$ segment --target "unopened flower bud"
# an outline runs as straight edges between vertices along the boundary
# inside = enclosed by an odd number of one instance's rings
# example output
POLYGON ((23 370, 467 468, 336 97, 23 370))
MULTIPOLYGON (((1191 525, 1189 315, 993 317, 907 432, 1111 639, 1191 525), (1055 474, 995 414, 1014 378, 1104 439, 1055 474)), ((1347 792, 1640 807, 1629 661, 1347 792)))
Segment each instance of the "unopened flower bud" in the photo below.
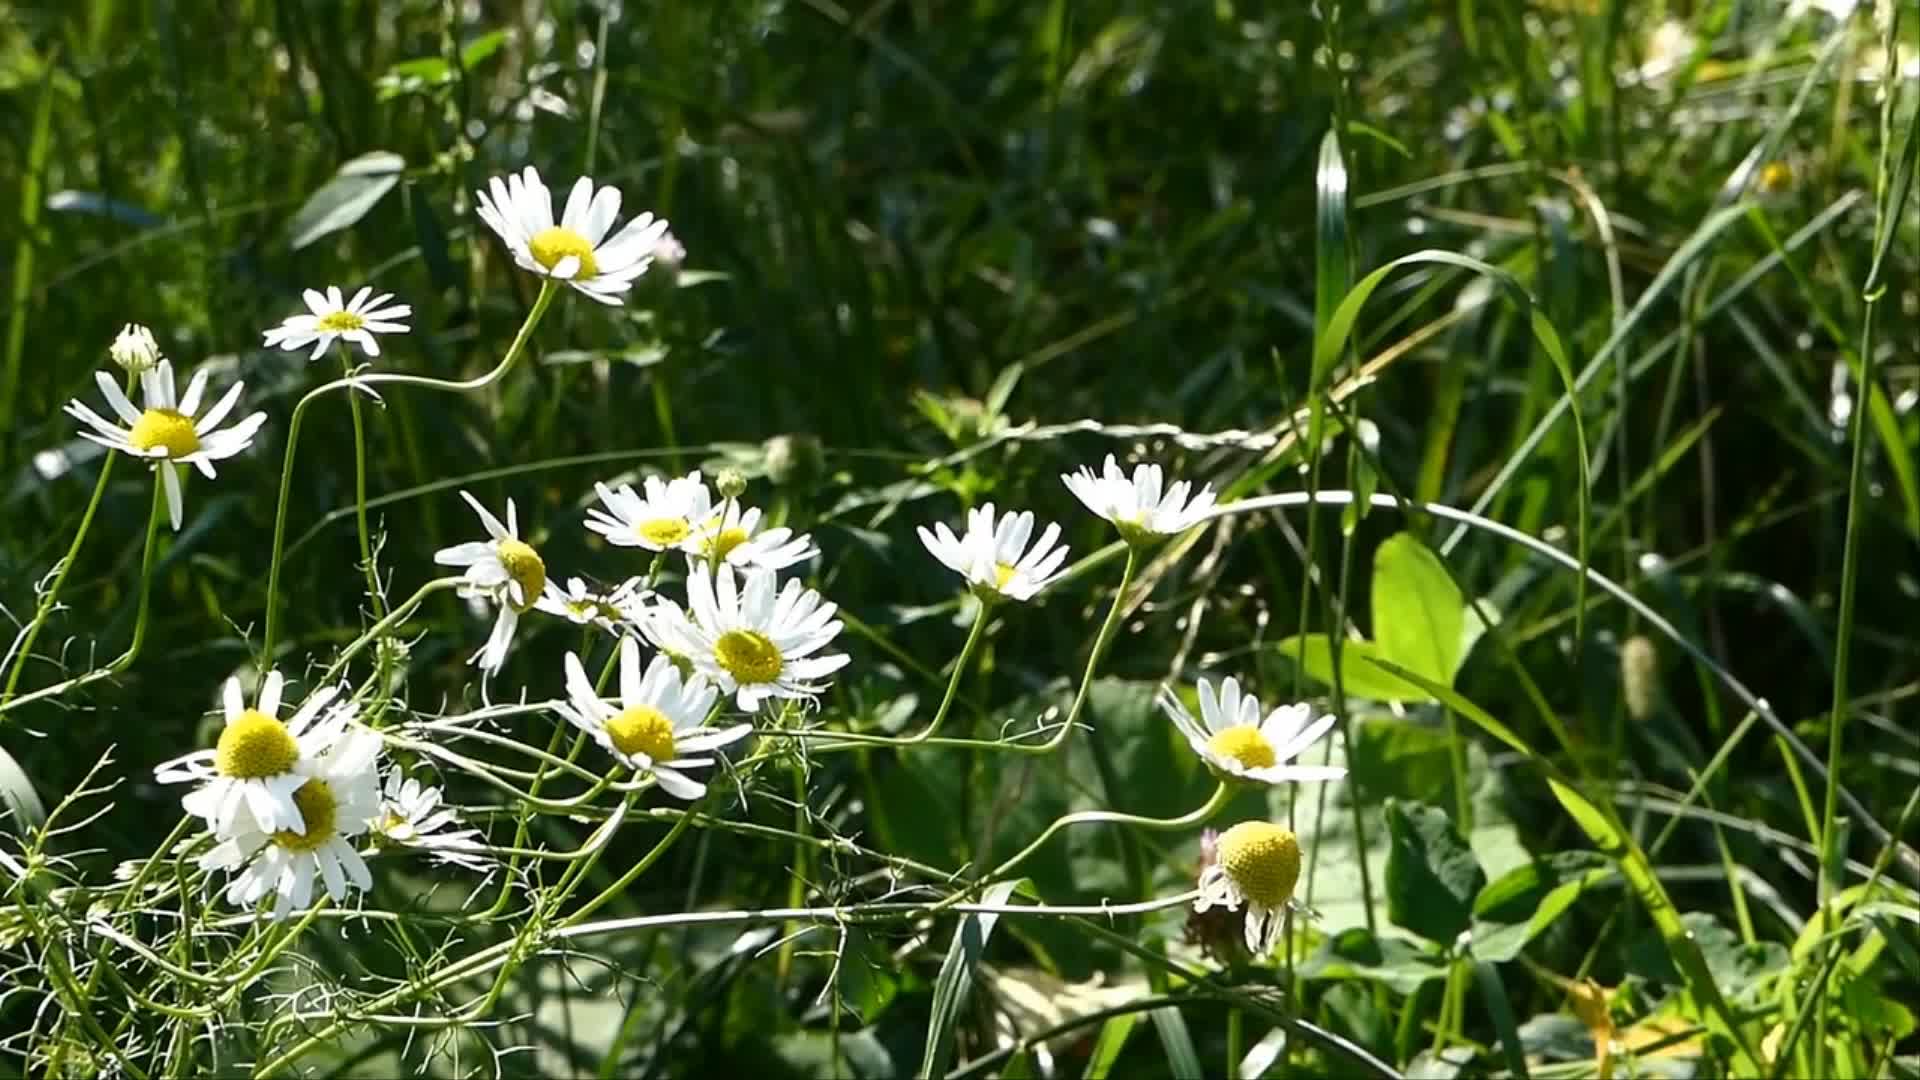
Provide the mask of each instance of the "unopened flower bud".
POLYGON ((740 470, 733 468, 724 468, 718 473, 715 482, 719 494, 725 499, 738 499, 746 491, 747 479, 740 470))
POLYGON ((110 346, 110 356, 114 363, 130 374, 138 375, 156 367, 162 358, 157 342, 148 328, 142 325, 128 323, 110 346))
POLYGON ((1643 635, 1637 635, 1624 642, 1621 651, 1621 674, 1624 698, 1629 715, 1636 720, 1643 721, 1652 715, 1658 700, 1659 690, 1658 658, 1652 641, 1643 635))
POLYGON ((822 445, 816 437, 804 433, 774 436, 764 444, 764 457, 767 474, 774 483, 784 486, 809 487, 819 480, 824 469, 824 453, 822 445))

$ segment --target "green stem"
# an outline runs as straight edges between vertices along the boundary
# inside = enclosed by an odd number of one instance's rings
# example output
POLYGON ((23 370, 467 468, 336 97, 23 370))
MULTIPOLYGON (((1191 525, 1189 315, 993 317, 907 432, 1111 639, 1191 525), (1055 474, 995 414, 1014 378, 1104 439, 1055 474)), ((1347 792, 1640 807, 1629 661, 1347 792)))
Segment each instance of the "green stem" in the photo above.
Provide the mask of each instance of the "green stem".
POLYGON ((989 604, 981 600, 977 613, 962 649, 956 661, 941 702, 934 716, 926 728, 916 734, 905 739, 905 745, 911 745, 921 743, 934 736, 944 722, 957 695, 957 690, 970 661, 984 633, 989 617, 989 604))
POLYGON ((47 592, 43 595, 12 662, 4 690, 0 690, 0 706, 12 699, 24 670, 25 665, 40 632, 53 610, 63 585, 77 558, 108 485, 113 465, 119 454, 109 449, 105 455, 96 484, 66 555, 59 565, 47 592))
MULTIPOLYGON (((355 507, 359 548, 370 602, 376 619, 385 615, 385 604, 374 559, 367 518, 367 470, 365 432, 361 406, 357 396, 349 391, 348 395, 354 435, 355 465, 355 507)), ((353 374, 350 363, 343 358, 343 373, 349 377, 353 374)))
POLYGON ((265 630, 261 655, 266 663, 271 664, 279 621, 277 602, 293 469, 300 430, 306 409, 321 396, 333 390, 371 387, 375 385, 408 385, 449 392, 470 392, 484 388, 503 377, 514 367, 533 331, 544 315, 558 287, 552 279, 543 279, 541 290, 516 336, 499 364, 487 372, 470 380, 446 380, 395 373, 372 373, 335 380, 309 391, 295 407, 290 418, 276 513, 266 598, 265 630))
MULTIPOLYGON (((143 552, 138 605, 132 637, 126 650, 106 666, 18 697, 0 704, 0 715, 34 701, 56 696, 118 674, 136 659, 143 645, 148 622, 152 575, 159 521, 166 512, 163 483, 156 472, 153 498, 143 552)), ((161 461, 157 468, 180 468, 169 461, 161 461)))
POLYGON ((563 928, 579 924, 591 914, 619 895, 656 863, 699 816, 690 808, 675 823, 666 835, 645 855, 614 882, 558 924, 563 928))
POLYGON ((1226 1040, 1226 1053, 1224 1073, 1226 1080, 1240 1080, 1244 1038, 1244 1020, 1242 1010, 1237 1006, 1229 1006, 1227 1017, 1226 1040))

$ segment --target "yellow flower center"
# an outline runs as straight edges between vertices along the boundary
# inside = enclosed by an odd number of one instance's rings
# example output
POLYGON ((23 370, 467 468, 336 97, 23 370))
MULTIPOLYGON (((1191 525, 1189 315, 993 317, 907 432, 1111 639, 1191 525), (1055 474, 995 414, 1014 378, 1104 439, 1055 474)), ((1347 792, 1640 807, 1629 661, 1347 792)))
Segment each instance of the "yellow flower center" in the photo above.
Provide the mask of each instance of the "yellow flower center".
POLYGON ((343 333, 362 329, 365 325, 365 319, 360 315, 344 310, 340 310, 322 316, 316 321, 315 328, 323 332, 343 333))
POLYGON ((522 610, 537 600, 543 592, 546 578, 542 559, 530 545, 518 540, 505 539, 497 542, 497 556, 510 577, 521 586, 525 600, 521 606, 522 610))
POLYGON ((606 728, 614 747, 627 756, 643 755, 653 762, 672 761, 675 756, 675 743, 672 723, 661 711, 650 706, 635 706, 622 711, 606 721, 606 728))
POLYGON ((692 532, 690 521, 683 517, 653 519, 639 523, 633 528, 636 534, 648 547, 660 550, 671 548, 683 542, 692 532))
POLYGON ((995 590, 1004 590, 1011 579, 1015 576, 1016 568, 1013 564, 998 561, 995 566, 994 586, 995 590))
POLYGON ((542 230, 530 239, 530 252, 535 261, 550 271, 565 257, 573 256, 579 260, 579 267, 574 276, 575 280, 595 277, 597 270, 593 248, 582 234, 563 226, 553 226, 542 230))
POLYGON ((1232 760, 1249 769, 1272 767, 1276 762, 1276 755, 1273 747, 1257 728, 1249 725, 1240 725, 1228 728, 1214 735, 1208 742, 1209 749, 1219 756, 1232 760))
POLYGON ((290 770, 298 758, 298 745, 282 722, 257 710, 248 709, 225 727, 218 740, 215 761, 216 770, 220 775, 236 779, 258 779, 280 775, 290 770))
POLYGON ((148 408, 132 426, 129 438, 131 445, 143 451, 159 447, 165 448, 168 457, 178 458, 200 450, 200 442, 191 419, 177 410, 148 408))
POLYGON ((1227 875, 1245 897, 1263 907, 1278 908, 1289 899, 1299 876, 1301 853, 1295 834, 1280 826, 1264 822, 1244 822, 1229 829, 1218 838, 1218 861, 1227 875))
POLYGON ((272 834, 272 841, 285 850, 301 853, 316 851, 335 836, 338 802, 329 785, 323 780, 313 777, 293 793, 293 801, 300 812, 306 828, 304 833, 281 829, 272 834))
POLYGON ((704 546, 708 558, 715 562, 724 561, 731 552, 749 539, 748 532, 737 526, 722 529, 712 534, 706 541, 704 546))
POLYGON ((745 684, 769 683, 775 680, 785 666, 778 647, 764 634, 749 630, 732 630, 721 635, 715 644, 716 659, 720 666, 733 675, 738 682, 745 684))

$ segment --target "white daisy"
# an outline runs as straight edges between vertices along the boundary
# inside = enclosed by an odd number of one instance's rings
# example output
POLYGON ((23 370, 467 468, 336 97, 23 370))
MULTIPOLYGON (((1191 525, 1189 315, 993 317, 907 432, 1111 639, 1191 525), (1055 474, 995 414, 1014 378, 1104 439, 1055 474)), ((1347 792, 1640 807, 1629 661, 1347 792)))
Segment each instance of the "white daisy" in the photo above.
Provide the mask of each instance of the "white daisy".
POLYGON ((140 375, 145 410, 137 410, 110 374, 97 370, 95 378, 113 412, 129 426, 124 428, 109 423, 77 399, 69 402, 64 411, 93 429, 78 434, 107 448, 150 460, 160 476, 168 503, 172 527, 177 531, 182 525, 183 504, 180 474, 174 466, 191 464, 210 480, 217 475, 211 462, 230 458, 247 448, 267 416, 258 411, 223 430, 217 430, 239 399, 244 383, 237 382, 199 419, 195 421, 210 373, 204 366, 193 375, 185 395, 177 398, 171 362, 161 358, 154 367, 140 375))
POLYGON ((267 829, 303 829, 303 817, 294 793, 313 773, 317 758, 338 740, 356 709, 349 703, 327 711, 341 688, 332 686, 316 689, 286 723, 278 719, 285 679, 278 671, 269 671, 262 681, 255 708, 247 708, 239 678, 228 678, 223 691, 225 726, 213 750, 198 750, 163 763, 155 768, 155 779, 162 783, 194 782, 202 785, 181 798, 186 812, 204 819, 217 834, 228 834, 243 807, 252 821, 267 829))
POLYGON ((1069 550, 1064 545, 1056 546, 1061 528, 1050 522, 1035 545, 1028 548, 1036 518, 1030 511, 1005 514, 996 524, 994 505, 989 502, 968 512, 966 531, 957 538, 945 523, 937 523, 933 531, 920 527, 917 532, 928 551, 946 566, 958 573, 982 599, 1006 598, 1021 601, 1029 600, 1054 579, 1069 550))
POLYGON ((1061 474, 1064 483, 1091 511, 1113 523, 1130 543, 1139 544, 1155 537, 1180 533, 1206 519, 1216 499, 1210 486, 1204 486, 1189 500, 1190 483, 1181 480, 1163 492, 1161 467, 1152 463, 1136 466, 1131 480, 1122 472, 1113 456, 1108 454, 1100 477, 1086 466, 1071 474, 1061 474))
POLYGON ((737 586, 734 568, 720 563, 713 575, 691 574, 688 579, 689 610, 663 599, 648 612, 641 629, 658 648, 688 661, 725 693, 734 694, 739 708, 750 712, 768 698, 808 700, 821 691, 820 681, 846 665, 850 658, 844 654, 815 655, 839 633, 843 624, 832 619, 837 607, 795 579, 776 592, 776 572, 758 566, 745 571, 745 584, 737 586))
POLYGON ((467 567, 459 592, 461 596, 489 600, 498 605, 498 614, 486 644, 473 658, 487 675, 498 673, 517 627, 519 616, 542 597, 546 583, 545 565, 536 550, 519 538, 514 500, 507 500, 507 521, 504 525, 465 490, 461 495, 481 519, 491 538, 487 541, 468 542, 440 550, 435 555, 436 564, 467 567))
POLYGON ((620 209, 621 195, 614 187, 596 188, 590 177, 578 178, 556 226, 551 196, 535 168, 529 165, 518 175, 491 179, 487 190, 478 192, 478 214, 510 247, 518 264, 528 271, 565 282, 591 299, 614 306, 656 259, 662 237, 667 234, 667 222, 643 211, 610 237, 609 233, 620 209))
POLYGON ((1283 827, 1265 822, 1244 822, 1231 827, 1218 837, 1215 860, 1205 866, 1198 879, 1199 895, 1194 902, 1194 911, 1203 913, 1216 906, 1235 912, 1245 905, 1244 942, 1256 959, 1267 957, 1279 937, 1285 911, 1300 873, 1301 855, 1296 835, 1283 827))
POLYGON ((704 725, 720 692, 698 672, 684 677, 668 656, 656 656, 642 674, 637 641, 623 637, 620 647, 620 697, 617 705, 599 698, 578 657, 569 651, 565 659, 566 682, 571 702, 558 704, 557 711, 637 774, 651 775, 666 793, 687 801, 703 796, 705 785, 687 775, 691 769, 712 767, 713 757, 691 756, 713 751, 744 738, 752 728, 748 723, 715 730, 704 725))
POLYGON ((538 610, 564 618, 577 625, 594 625, 611 631, 614 619, 624 618, 623 603, 632 603, 631 598, 623 593, 640 589, 639 579, 630 579, 613 592, 605 595, 598 594, 580 577, 570 577, 564 590, 551 577, 546 581, 543 593, 533 606, 538 610))
POLYGON ((722 513, 713 516, 683 544, 683 549, 695 558, 708 561, 721 561, 739 568, 757 566, 775 570, 783 570, 819 555, 819 549, 807 534, 796 535, 792 529, 783 527, 759 530, 763 511, 756 507, 743 510, 737 501, 727 500, 722 513))
POLYGON ((129 323, 125 325, 109 348, 109 354, 114 363, 130 374, 138 375, 154 368, 162 358, 157 342, 149 329, 143 325, 129 323))
POLYGON ((309 361, 317 360, 338 340, 344 340, 359 347, 369 357, 377 357, 380 352, 375 334, 409 333, 409 327, 395 320, 411 316, 411 307, 403 304, 381 307, 394 295, 388 292, 372 298, 372 287, 362 287, 349 302, 343 300, 342 289, 329 285, 325 293, 308 288, 303 294, 310 313, 288 317, 280 326, 264 331, 264 345, 291 352, 314 344, 309 361))
POLYGON ((444 806, 442 792, 438 786, 425 785, 396 766, 388 771, 381 797, 380 811, 371 829, 381 840, 421 850, 437 860, 476 871, 486 870, 490 862, 481 848, 481 832, 476 829, 461 829, 458 814, 450 807, 444 806))
POLYGON ((614 610, 620 619, 637 627, 645 619, 648 608, 655 595, 652 589, 646 587, 642 578, 632 577, 617 587, 605 597, 606 604, 614 610))
POLYGON ((1216 696, 1213 686, 1203 678, 1196 685, 1202 716, 1198 722, 1170 690, 1161 689, 1160 706, 1212 770, 1233 778, 1267 784, 1339 779, 1348 771, 1341 766, 1289 764, 1333 727, 1335 718, 1328 714, 1315 719, 1312 706, 1302 703, 1277 707, 1262 720, 1260 703, 1254 695, 1243 692, 1236 679, 1227 677, 1216 696))
POLYGON ((626 483, 613 490, 601 482, 594 487, 606 509, 588 508, 586 526, 617 546, 635 546, 656 552, 679 549, 698 534, 716 514, 711 493, 698 470, 669 482, 650 476, 643 481, 644 497, 626 483))
POLYGON ((349 733, 318 759, 314 772, 292 795, 306 826, 301 829, 264 829, 248 813, 237 816, 232 834, 198 860, 202 870, 227 870, 232 876, 225 892, 228 903, 251 909, 270 893, 276 894, 271 916, 277 922, 310 905, 316 875, 336 903, 348 900, 350 883, 361 890, 371 889, 372 881, 366 865, 349 840, 369 830, 382 813, 377 763, 382 743, 376 734, 362 730, 349 733))

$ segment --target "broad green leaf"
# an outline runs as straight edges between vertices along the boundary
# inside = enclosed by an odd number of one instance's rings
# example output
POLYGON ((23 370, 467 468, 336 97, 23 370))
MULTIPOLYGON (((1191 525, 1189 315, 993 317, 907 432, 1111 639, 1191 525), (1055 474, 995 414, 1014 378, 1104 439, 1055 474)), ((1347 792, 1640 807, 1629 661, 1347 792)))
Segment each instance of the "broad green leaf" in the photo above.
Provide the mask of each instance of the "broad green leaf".
POLYGON ((1403 532, 1388 539, 1376 552, 1371 590, 1374 640, 1384 658, 1440 682, 1451 683, 1461 657, 1460 646, 1464 638, 1464 599, 1440 559, 1412 534, 1403 532))
POLYGON ((1310 980, 1358 980, 1381 983, 1398 994, 1412 994, 1427 982, 1445 977, 1447 969, 1444 961, 1435 951, 1425 950, 1399 937, 1378 938, 1365 928, 1356 926, 1325 938, 1318 950, 1300 965, 1300 976, 1310 980))
POLYGON ((1469 924, 1474 900, 1487 880, 1470 847, 1443 810, 1417 802, 1389 800, 1385 812, 1390 841, 1386 870, 1388 913, 1395 924, 1437 944, 1450 945, 1469 924))
MULTIPOLYGON (((940 1077, 946 1074, 951 1058, 954 1031, 973 985, 974 969, 985 949, 999 918, 997 914, 968 914, 962 916, 934 985, 934 991, 922 1062, 918 1075, 924 1077, 940 1077)), ((983 903, 988 906, 1004 905, 1021 880, 993 884, 984 894, 983 903)))
MULTIPOLYGON (((1342 690, 1348 696, 1370 700, 1424 703, 1435 700, 1429 692, 1372 664, 1359 661, 1355 657, 1376 657, 1380 655, 1379 647, 1375 642, 1350 640, 1342 643, 1342 690)), ((1307 676, 1324 685, 1331 686, 1333 682, 1333 667, 1329 642, 1326 634, 1307 634, 1286 638, 1278 644, 1279 651, 1297 662, 1307 676)))
POLYGON ((1616 875, 1597 854, 1581 851, 1556 852, 1518 867, 1488 884, 1476 898, 1473 909, 1472 952, 1478 960, 1504 963, 1518 955, 1524 947, 1554 922, 1583 894, 1616 875))
POLYGON ((375 150, 344 163, 337 173, 308 199, 293 216, 287 227, 290 248, 299 250, 330 234, 352 226, 364 217, 399 181, 406 162, 399 154, 375 150))

